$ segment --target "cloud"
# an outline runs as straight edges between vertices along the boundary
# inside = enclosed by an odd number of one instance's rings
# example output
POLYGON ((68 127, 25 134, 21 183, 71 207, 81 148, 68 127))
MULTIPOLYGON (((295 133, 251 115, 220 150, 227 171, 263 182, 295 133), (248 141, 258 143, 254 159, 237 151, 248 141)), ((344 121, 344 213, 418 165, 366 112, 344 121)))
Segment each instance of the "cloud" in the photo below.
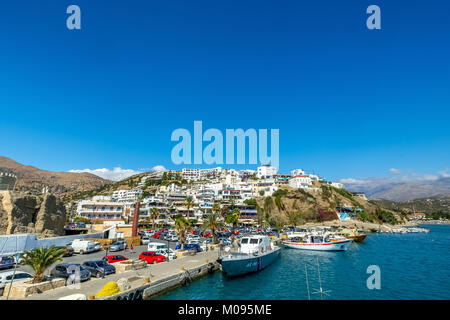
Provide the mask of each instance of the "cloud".
POLYGON ((389 172, 394 174, 393 176, 383 177, 354 178, 344 178, 337 181, 343 183, 347 187, 353 190, 363 189, 368 191, 371 190, 378 190, 387 186, 391 186, 397 184, 407 183, 418 184, 423 184, 430 183, 433 181, 437 181, 442 178, 449 178, 450 174, 448 169, 443 170, 436 173, 428 173, 424 174, 411 170, 402 170, 394 168, 390 168, 389 172))
POLYGON ((153 167, 152 170, 158 172, 167 171, 167 169, 162 165, 157 165, 153 167))
POLYGON ((133 175, 141 173, 140 171, 136 171, 131 169, 123 169, 119 167, 116 167, 112 170, 106 168, 94 169, 72 170, 68 171, 70 172, 79 173, 85 172, 93 174, 98 176, 102 178, 114 181, 119 181, 127 178, 133 175))
POLYGON ((444 169, 446 170, 439 171, 439 174, 444 178, 450 178, 450 174, 449 171, 448 173, 449 169, 444 169))

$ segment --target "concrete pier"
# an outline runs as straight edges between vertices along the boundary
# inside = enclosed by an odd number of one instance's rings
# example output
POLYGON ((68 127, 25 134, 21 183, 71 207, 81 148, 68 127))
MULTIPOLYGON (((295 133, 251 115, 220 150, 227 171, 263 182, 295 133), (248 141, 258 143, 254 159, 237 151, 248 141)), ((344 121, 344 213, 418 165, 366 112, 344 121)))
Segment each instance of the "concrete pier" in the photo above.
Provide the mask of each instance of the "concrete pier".
POLYGON ((34 294, 23 299, 26 300, 56 300, 70 295, 79 294, 84 294, 88 300, 101 290, 105 284, 112 281, 116 282, 120 279, 124 278, 128 280, 130 287, 126 290, 115 295, 107 297, 95 297, 94 300, 134 300, 143 298, 148 299, 179 286, 187 284, 191 281, 219 269, 219 265, 217 261, 219 250, 211 250, 206 252, 201 252, 191 256, 187 256, 173 260, 169 262, 163 262, 156 264, 148 265, 143 269, 127 271, 123 273, 106 276, 105 279, 91 278, 91 280, 79 284, 79 288, 72 288, 64 287, 51 290, 38 294, 34 294))

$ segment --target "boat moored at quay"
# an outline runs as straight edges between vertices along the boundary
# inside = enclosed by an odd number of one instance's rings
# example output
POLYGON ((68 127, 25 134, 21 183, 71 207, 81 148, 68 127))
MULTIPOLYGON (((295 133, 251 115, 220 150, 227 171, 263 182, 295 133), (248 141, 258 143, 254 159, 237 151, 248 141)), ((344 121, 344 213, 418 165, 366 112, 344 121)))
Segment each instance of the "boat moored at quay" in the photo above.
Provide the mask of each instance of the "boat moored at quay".
POLYGON ((307 250, 330 251, 346 251, 353 240, 344 238, 329 232, 321 233, 308 232, 306 233, 295 233, 288 235, 288 239, 283 242, 283 245, 288 248, 307 250))
POLYGON ((271 243, 268 236, 262 235, 252 235, 241 239, 239 251, 235 252, 230 252, 220 257, 218 261, 221 265, 222 272, 227 276, 232 277, 244 275, 253 272, 259 271, 270 265, 275 259, 279 257, 281 248, 271 243))

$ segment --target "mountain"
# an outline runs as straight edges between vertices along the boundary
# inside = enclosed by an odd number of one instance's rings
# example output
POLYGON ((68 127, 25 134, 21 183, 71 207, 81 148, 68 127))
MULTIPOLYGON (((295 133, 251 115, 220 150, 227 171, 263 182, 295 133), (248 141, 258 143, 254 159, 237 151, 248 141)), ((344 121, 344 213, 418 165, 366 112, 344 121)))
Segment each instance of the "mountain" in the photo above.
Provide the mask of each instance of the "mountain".
POLYGON ((446 195, 441 195, 433 197, 423 198, 405 201, 403 202, 396 202, 385 200, 376 200, 375 202, 387 208, 394 210, 403 210, 409 212, 409 213, 416 212, 431 214, 435 214, 440 212, 450 214, 450 193, 446 195))
POLYGON ((436 196, 450 194, 450 178, 446 177, 441 177, 434 180, 426 180, 398 181, 381 178, 371 178, 360 180, 355 179, 352 181, 342 181, 347 189, 354 192, 363 192, 371 199, 382 199, 394 201, 406 201, 416 199, 435 197, 436 196))
POLYGON ((55 172, 44 170, 28 165, 24 165, 6 157, 0 156, 0 172, 14 173, 17 177, 16 190, 23 190, 37 192, 41 192, 44 187, 48 187, 48 191, 54 193, 59 194, 71 191, 90 190, 98 188, 106 184, 111 182, 95 175, 87 173, 55 172))

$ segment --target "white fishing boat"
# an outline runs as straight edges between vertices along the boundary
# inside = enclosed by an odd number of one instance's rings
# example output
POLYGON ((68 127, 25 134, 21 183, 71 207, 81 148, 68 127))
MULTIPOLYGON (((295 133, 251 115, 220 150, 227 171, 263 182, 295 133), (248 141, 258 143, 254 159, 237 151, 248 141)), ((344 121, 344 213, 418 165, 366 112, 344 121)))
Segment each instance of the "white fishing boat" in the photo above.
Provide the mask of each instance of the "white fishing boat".
POLYGON ((319 233, 315 232, 311 232, 303 235, 298 234, 294 234, 288 235, 288 239, 283 242, 283 245, 288 248, 307 250, 332 251, 346 251, 353 240, 344 238, 329 232, 319 233))

